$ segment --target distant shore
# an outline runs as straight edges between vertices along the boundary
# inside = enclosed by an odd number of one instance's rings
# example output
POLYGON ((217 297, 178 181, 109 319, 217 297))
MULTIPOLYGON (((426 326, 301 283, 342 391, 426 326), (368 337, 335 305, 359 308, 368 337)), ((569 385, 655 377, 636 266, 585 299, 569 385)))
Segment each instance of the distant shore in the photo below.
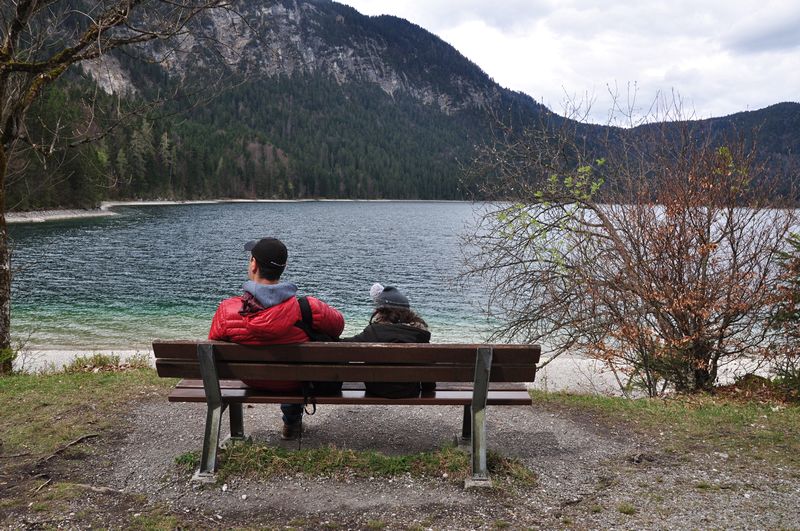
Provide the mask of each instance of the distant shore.
MULTIPOLYGON (((134 206, 156 206, 233 203, 288 203, 311 202, 389 202, 418 201, 416 200, 372 199, 368 200, 358 199, 220 199, 216 200, 188 200, 184 201, 172 200, 124 201, 103 201, 98 209, 65 209, 39 210, 19 212, 9 212, 5 214, 7 223, 37 223, 73 219, 112 216, 117 215, 112 209, 116 207, 134 206)), ((463 201, 431 200, 445 202, 461 202, 463 201)))
POLYGON ((70 219, 86 218, 110 216, 115 215, 112 211, 97 209, 88 209, 84 210, 72 209, 65 209, 63 210, 52 210, 36 211, 16 212, 6 213, 6 222, 10 224, 15 223, 38 223, 70 219))
POLYGON ((116 207, 135 206, 161 206, 191 204, 207 204, 249 202, 295 202, 288 200, 248 200, 228 199, 224 200, 200 200, 184 201, 162 200, 134 201, 103 201, 98 209, 56 209, 6 213, 6 223, 36 223, 72 219, 112 216, 117 215, 112 209, 116 207))

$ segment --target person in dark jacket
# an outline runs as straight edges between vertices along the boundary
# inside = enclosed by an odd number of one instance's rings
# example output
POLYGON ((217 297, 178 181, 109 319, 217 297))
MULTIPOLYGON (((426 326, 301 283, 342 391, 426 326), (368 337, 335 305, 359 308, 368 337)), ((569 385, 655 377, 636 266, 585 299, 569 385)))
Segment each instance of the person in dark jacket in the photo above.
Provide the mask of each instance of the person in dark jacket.
MULTIPOLYGON (((302 320, 300 305, 296 296, 298 289, 294 283, 279 281, 285 268, 288 256, 287 249, 281 241, 273 237, 245 243, 245 250, 250 252, 248 271, 248 280, 243 287, 243 295, 230 298, 221 302, 213 318, 208 339, 251 345, 288 344, 307 342, 309 338, 305 331, 296 325, 302 320)), ((344 321, 342 313, 310 295, 307 299, 311 310, 313 330, 334 338, 340 335, 344 327, 344 321)), ((282 404, 283 421, 282 438, 288 440, 297 438, 302 431, 303 404, 282 404)), ((301 382, 261 380, 243 380, 246 385, 275 392, 301 392, 301 382)))
MULTIPOLYGON (((409 299, 395 287, 389 286, 385 287, 375 282, 369 292, 376 306, 369 323, 360 334, 342 340, 353 342, 425 343, 429 343, 431 335, 426 322, 410 308, 409 299)), ((421 390, 427 391, 435 389, 435 384, 422 384, 418 382, 365 382, 366 389, 369 394, 389 398, 401 398, 418 396, 421 390)))

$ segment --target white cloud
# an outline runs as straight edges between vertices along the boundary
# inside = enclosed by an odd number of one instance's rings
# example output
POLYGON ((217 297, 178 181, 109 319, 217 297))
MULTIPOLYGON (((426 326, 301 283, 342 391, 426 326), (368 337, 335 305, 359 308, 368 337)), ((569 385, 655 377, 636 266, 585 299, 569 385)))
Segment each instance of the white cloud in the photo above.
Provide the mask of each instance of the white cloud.
POLYGON ((735 25, 724 40, 735 52, 750 53, 755 53, 767 51, 785 51, 797 53, 796 49, 800 47, 800 4, 792 3, 773 2, 765 5, 748 17, 735 25))
POLYGON ((441 30, 467 22, 478 20, 482 21, 488 26, 507 31, 546 15, 553 10, 553 2, 546 0, 504 0, 500 8, 497 3, 481 0, 463 0, 457 1, 435 0, 412 0, 398 1, 346 0, 341 2, 354 7, 362 13, 368 15, 391 14, 408 20, 423 27, 436 34, 441 30))
POLYGON ((386 13, 405 18, 440 36, 479 66, 504 87, 525 92, 558 112, 566 95, 582 98, 585 94, 596 97, 592 120, 605 121, 611 103, 606 87, 624 87, 634 83, 643 109, 659 94, 679 93, 690 111, 702 118, 761 108, 782 101, 798 101, 800 93, 800 4, 791 0, 611 0, 601 3, 591 0, 460 0, 394 0, 348 0, 344 2, 369 15, 386 13))

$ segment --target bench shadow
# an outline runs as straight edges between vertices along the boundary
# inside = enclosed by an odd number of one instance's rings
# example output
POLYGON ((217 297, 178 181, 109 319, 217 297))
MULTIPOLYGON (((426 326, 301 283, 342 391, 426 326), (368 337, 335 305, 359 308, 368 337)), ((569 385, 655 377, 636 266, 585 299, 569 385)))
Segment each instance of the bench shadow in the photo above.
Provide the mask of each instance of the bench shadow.
MULTIPOLYGON (((302 441, 281 441, 278 433, 279 419, 266 425, 254 421, 248 423, 248 408, 245 412, 246 434, 256 442, 293 448, 315 448, 331 446, 356 450, 371 450, 390 455, 410 454, 433 451, 455 443, 461 434, 463 408, 459 406, 432 407, 420 406, 330 406, 319 406, 316 415, 304 417, 304 433, 302 441)), ((529 458, 558 456, 562 458, 577 450, 560 444, 554 433, 541 425, 540 415, 531 408, 509 407, 490 407, 487 416, 487 436, 489 449, 510 457, 529 458)))

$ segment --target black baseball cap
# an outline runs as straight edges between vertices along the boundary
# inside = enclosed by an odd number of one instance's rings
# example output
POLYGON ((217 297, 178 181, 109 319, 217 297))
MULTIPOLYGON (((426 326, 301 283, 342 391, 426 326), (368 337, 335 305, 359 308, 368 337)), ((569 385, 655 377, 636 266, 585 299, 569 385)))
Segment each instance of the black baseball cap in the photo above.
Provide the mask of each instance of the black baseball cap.
POLYGON ((251 252, 252 256, 256 259, 260 267, 276 271, 282 273, 286 266, 288 255, 286 246, 278 239, 269 237, 258 240, 253 240, 248 242, 244 245, 244 249, 251 252))

